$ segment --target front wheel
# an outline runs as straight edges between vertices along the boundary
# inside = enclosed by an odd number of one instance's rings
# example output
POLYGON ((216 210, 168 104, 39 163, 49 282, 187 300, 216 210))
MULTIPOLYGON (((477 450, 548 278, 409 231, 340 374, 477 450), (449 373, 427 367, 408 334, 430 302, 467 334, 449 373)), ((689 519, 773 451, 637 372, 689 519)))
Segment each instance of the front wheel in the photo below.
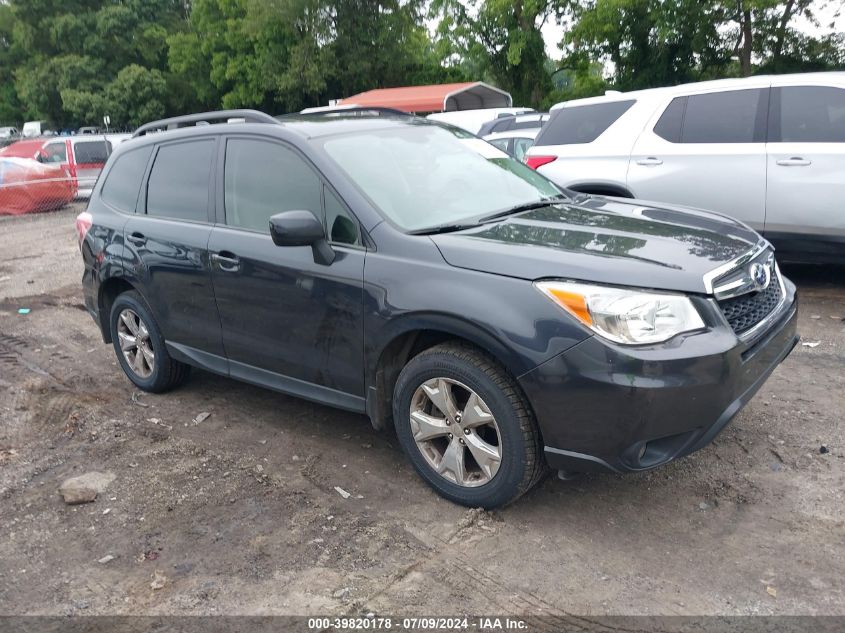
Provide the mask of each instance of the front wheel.
POLYGON ((512 502, 531 488, 544 472, 539 434, 532 414, 515 382, 500 365, 487 355, 468 345, 449 343, 433 347, 413 358, 401 372, 394 389, 393 412, 398 438, 418 473, 441 495, 457 503, 472 507, 494 508, 512 502))

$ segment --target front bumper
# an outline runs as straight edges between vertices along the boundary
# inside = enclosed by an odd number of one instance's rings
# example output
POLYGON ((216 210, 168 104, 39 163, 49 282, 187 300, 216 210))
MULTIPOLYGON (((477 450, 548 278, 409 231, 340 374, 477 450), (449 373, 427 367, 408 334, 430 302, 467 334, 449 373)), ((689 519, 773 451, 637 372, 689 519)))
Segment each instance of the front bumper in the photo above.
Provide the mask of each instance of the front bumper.
POLYGON ((706 332, 678 337, 661 346, 633 348, 617 345, 593 336, 520 377, 520 383, 533 408, 543 436, 546 460, 553 469, 575 472, 630 472, 650 469, 696 451, 710 442, 755 394, 779 363, 784 360, 798 343, 796 287, 785 279, 787 299, 769 326, 755 340, 742 342, 725 325, 712 327, 706 332))

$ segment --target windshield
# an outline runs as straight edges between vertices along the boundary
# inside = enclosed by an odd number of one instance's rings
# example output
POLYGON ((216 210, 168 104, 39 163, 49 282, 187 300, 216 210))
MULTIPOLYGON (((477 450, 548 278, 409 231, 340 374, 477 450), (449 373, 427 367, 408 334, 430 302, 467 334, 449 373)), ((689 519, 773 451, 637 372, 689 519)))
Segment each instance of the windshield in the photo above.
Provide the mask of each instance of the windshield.
POLYGON ((395 225, 406 231, 415 231, 448 224, 460 224, 514 207, 538 202, 561 195, 561 190, 536 172, 480 139, 459 131, 428 124, 420 124, 348 134, 327 139, 323 146, 328 155, 395 225))

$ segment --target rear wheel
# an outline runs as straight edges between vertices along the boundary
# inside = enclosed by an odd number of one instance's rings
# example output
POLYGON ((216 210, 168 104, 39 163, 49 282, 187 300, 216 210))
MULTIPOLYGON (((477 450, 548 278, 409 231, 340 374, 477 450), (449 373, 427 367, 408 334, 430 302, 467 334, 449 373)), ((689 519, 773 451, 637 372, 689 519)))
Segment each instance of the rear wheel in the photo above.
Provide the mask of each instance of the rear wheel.
POLYGON ((501 366, 481 351, 463 344, 448 343, 434 347, 413 358, 401 372, 394 391, 394 419, 399 440, 418 473, 441 495, 459 504, 475 507, 493 508, 509 503, 528 491, 540 478, 544 471, 539 434, 531 412, 514 381, 501 366))
POLYGON ((171 358, 167 352, 163 338, 153 317, 140 295, 134 291, 128 291, 119 295, 113 303, 110 314, 111 337, 117 357, 125 374, 140 389, 150 392, 163 392, 173 388, 185 380, 191 367, 171 358))

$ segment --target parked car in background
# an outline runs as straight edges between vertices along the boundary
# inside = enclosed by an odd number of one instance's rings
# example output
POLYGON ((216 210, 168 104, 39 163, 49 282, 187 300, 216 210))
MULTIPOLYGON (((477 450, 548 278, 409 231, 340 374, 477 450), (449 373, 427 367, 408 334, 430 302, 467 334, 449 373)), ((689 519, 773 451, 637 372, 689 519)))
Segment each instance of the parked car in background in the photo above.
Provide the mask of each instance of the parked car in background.
POLYGON ((429 114, 428 119, 456 126, 461 128, 473 134, 478 134, 484 124, 495 119, 520 114, 532 113, 534 110, 530 108, 510 107, 512 108, 493 108, 470 110, 463 110, 429 114))
POLYGON ((76 132, 76 134, 81 135, 95 135, 102 134, 101 128, 94 126, 84 126, 79 128, 76 132))
POLYGON ((76 198, 88 198, 95 183, 112 149, 112 143, 104 136, 82 135, 70 137, 58 137, 23 140, 9 146, 0 151, 0 155, 32 158, 44 163, 58 165, 66 169, 76 190, 76 198))
POLYGON ((845 193, 845 72, 831 72, 732 79, 602 96, 559 104, 528 154, 527 163, 558 184, 580 192, 664 201, 714 210, 738 219, 759 231, 776 246, 784 260, 845 262, 845 213, 841 212, 845 193))
POLYGON ((10 157, 0 155, 0 215, 15 215, 32 212, 52 210, 64 206, 74 198, 75 190, 67 171, 59 165, 45 165, 31 158, 10 157))
POLYGON ((82 283, 85 304, 130 382, 144 391, 163 392, 180 384, 192 366, 369 416, 376 429, 394 425, 400 443, 418 473, 442 496, 471 507, 496 507, 518 498, 540 480, 547 464, 565 474, 582 471, 632 472, 656 467, 706 446, 750 399, 796 344, 797 300, 794 285, 780 274, 769 244, 747 226, 718 214, 569 194, 500 150, 460 129, 403 115, 272 117, 257 111, 197 114, 148 124, 115 150, 77 224, 84 269, 82 283))
POLYGON ((539 129, 550 117, 550 113, 534 113, 518 115, 505 116, 494 119, 483 124, 479 130, 478 135, 484 137, 490 134, 509 131, 539 129))
POLYGON ((482 138, 496 147, 515 157, 518 161, 523 162, 527 151, 534 144, 536 136, 540 133, 540 128, 535 128, 531 129, 520 129, 504 132, 500 132, 489 134, 482 138))
POLYGON ((0 140, 11 139, 15 138, 19 136, 19 131, 14 127, 0 127, 0 140))

